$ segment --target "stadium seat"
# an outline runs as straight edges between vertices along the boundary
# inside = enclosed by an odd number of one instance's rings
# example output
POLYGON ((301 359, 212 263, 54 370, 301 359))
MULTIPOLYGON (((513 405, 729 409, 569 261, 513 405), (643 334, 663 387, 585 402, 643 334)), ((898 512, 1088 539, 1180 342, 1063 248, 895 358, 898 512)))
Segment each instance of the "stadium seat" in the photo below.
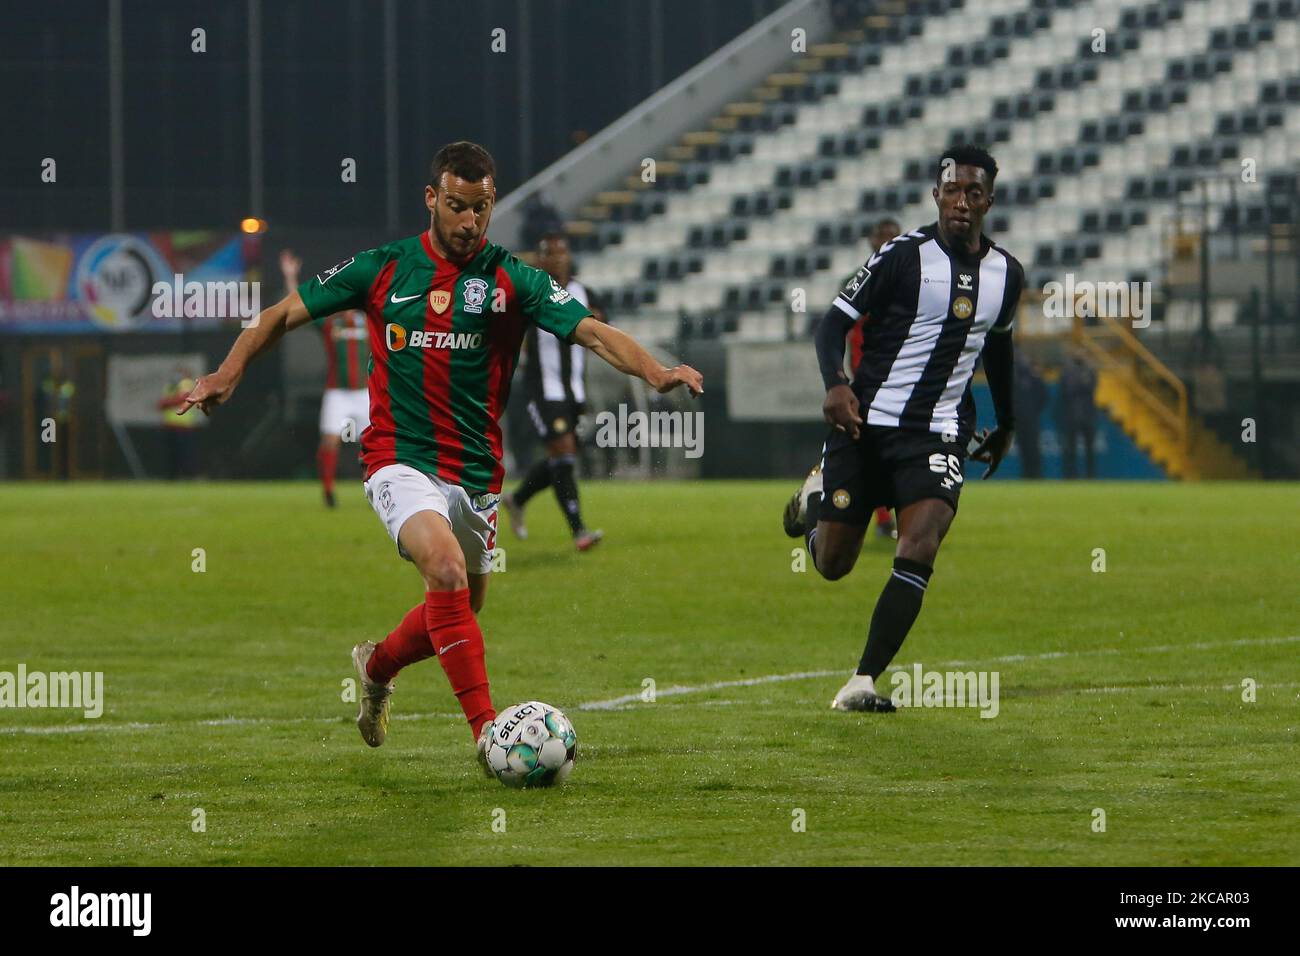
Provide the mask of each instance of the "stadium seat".
MULTIPOLYGON (((1293 0, 1232 4, 1106 0, 1076 7, 1070 3, 988 0, 975 22, 957 4, 933 3, 916 7, 893 26, 892 41, 870 33, 846 44, 850 52, 809 73, 798 99, 768 102, 750 131, 728 134, 624 211, 594 225, 582 262, 585 280, 617 302, 661 308, 669 299, 652 295, 655 287, 678 286, 671 301, 688 310, 705 300, 727 305, 738 329, 785 295, 778 283, 797 277, 806 288, 832 290, 863 258, 866 234, 875 218, 888 213, 909 226, 933 219, 929 189, 936 149, 959 138, 990 145, 1002 166, 995 236, 1030 264, 1117 262, 1158 278, 1164 270, 1162 245, 1148 236, 1153 210, 1168 208, 1208 170, 1239 168, 1239 155, 1292 166, 1300 144, 1300 50, 1293 0), (1097 24, 1108 30, 1107 60, 1102 64, 1086 39, 1097 24), (936 70, 943 63, 968 69, 965 76, 936 70), (981 94, 996 82, 997 96, 981 94)), ((1263 220, 1263 207, 1244 207, 1243 218, 1263 220)))

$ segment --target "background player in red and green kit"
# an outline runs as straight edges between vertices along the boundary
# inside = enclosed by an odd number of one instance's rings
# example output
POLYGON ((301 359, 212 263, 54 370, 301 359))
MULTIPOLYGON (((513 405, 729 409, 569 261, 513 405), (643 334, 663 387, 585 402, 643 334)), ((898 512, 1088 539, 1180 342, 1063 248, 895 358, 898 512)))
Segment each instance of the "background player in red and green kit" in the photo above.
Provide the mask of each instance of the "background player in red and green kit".
MULTIPOLYGON (((329 508, 336 505, 334 490, 340 444, 344 441, 356 441, 369 424, 369 400, 366 382, 369 362, 368 330, 365 313, 354 309, 318 319, 322 334, 327 364, 327 374, 320 415, 320 442, 317 453, 317 464, 325 503, 329 508)), ((280 252, 280 267, 287 291, 297 289, 302 260, 286 248, 280 252)))
POLYGON ((683 384, 695 395, 702 393, 702 376, 688 365, 666 369, 629 336, 598 321, 542 271, 526 265, 485 238, 495 200, 495 164, 486 149, 461 141, 442 148, 434 158, 424 196, 431 227, 424 233, 355 255, 308 281, 244 330, 217 372, 201 377, 186 402, 209 411, 230 398, 248 363, 288 331, 318 317, 355 307, 366 312, 373 360, 369 380, 371 426, 361 437, 367 497, 398 545, 399 554, 415 563, 423 578, 426 596, 382 642, 357 644, 352 653, 363 687, 358 725, 368 745, 382 745, 386 735, 393 679, 403 666, 437 655, 475 736, 485 770, 485 745, 494 713, 490 699, 482 636, 475 615, 485 599, 503 470, 500 424, 526 323, 532 322, 565 340, 578 342, 624 373, 638 376, 663 394, 683 384))

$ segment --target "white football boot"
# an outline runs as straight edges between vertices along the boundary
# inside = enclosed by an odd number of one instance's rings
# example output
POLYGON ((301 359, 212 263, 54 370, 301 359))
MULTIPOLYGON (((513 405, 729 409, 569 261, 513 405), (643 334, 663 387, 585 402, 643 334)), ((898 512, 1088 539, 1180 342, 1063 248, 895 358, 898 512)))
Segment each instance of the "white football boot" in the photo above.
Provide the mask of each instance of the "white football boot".
POLYGON ((516 502, 512 492, 501 495, 500 502, 507 512, 511 530, 516 539, 525 540, 529 537, 524 516, 524 507, 516 502))
POLYGON ((823 486, 820 462, 809 473, 799 490, 795 492, 787 504, 783 514, 783 527, 787 536, 794 538, 802 537, 807 532, 808 500, 810 495, 823 493, 823 486))
POLYGON ((590 550, 603 539, 603 530, 584 530, 573 536, 574 545, 577 551, 581 552, 585 552, 590 550))
POLYGON ((393 689, 393 683, 380 684, 373 681, 367 676, 366 667, 376 648, 376 643, 364 640, 353 648, 352 658, 360 680, 359 711, 356 723, 365 742, 372 747, 378 747, 384 743, 389 722, 390 700, 393 689))
POLYGON ((854 674, 836 695, 831 704, 832 709, 845 712, 875 712, 884 713, 893 712, 897 709, 891 699, 877 694, 872 677, 866 675, 854 674))

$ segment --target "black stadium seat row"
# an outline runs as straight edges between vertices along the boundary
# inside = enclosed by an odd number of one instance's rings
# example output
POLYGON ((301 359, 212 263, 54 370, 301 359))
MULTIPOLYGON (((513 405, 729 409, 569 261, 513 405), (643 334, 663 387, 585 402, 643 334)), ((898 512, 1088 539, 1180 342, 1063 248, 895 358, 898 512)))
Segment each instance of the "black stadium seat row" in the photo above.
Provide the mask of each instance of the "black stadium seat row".
POLYGON ((1125 96, 1123 106, 1124 111, 1139 111, 1155 113, 1164 112, 1172 107, 1184 105, 1187 101, 1189 93, 1189 84, 1178 80, 1170 80, 1164 85, 1141 91, 1129 91, 1125 96))
POLYGON ((785 165, 778 167, 775 177, 775 186, 779 189, 786 189, 793 187, 807 188, 835 178, 837 171, 836 163, 828 161, 814 161, 793 166, 785 165))
POLYGON ((1148 221, 1147 211, 1139 207, 1126 207, 1121 209, 1099 210, 1089 210, 1081 217, 1081 231, 1088 233, 1095 233, 1103 231, 1110 234, 1146 225, 1148 221))
POLYGON ((1256 0, 1252 8, 1252 19, 1257 21, 1262 20, 1273 20, 1287 18, 1293 18, 1300 15, 1300 0, 1256 0))
POLYGON ((639 222, 647 219, 651 216, 661 214, 666 210, 667 202, 665 195, 646 192, 638 195, 633 202, 625 205, 615 206, 610 209, 609 220, 614 223, 639 222))
POLYGON ((860 215, 851 220, 837 223, 822 223, 818 225, 814 241, 816 247, 822 249, 839 246, 858 246, 862 240, 868 238, 877 220, 877 214, 860 215))
POLYGON ((781 89, 781 104, 790 104, 811 103, 839 92, 839 78, 833 74, 825 73, 811 75, 807 83, 799 86, 786 86, 781 89))
POLYGON ((1285 113, 1280 107, 1260 106, 1252 110, 1236 114, 1221 115, 1216 121, 1216 133, 1221 136, 1258 136, 1267 129, 1282 126, 1285 121, 1285 113))
POLYGON ((1040 90, 1070 90, 1087 83, 1097 82, 1099 72, 1099 66, 1095 59, 1083 63, 1069 62, 1060 64, 1054 67, 1043 67, 1036 75, 1035 87, 1040 90))
POLYGON ((1240 24, 1232 28, 1218 28, 1210 34, 1210 50, 1223 51, 1233 49, 1243 50, 1252 48, 1263 42, 1271 41, 1275 36, 1272 22, 1264 21, 1247 24, 1240 24))
MULTIPOLYGON (((1212 49, 1185 56, 1168 65, 1165 81, 1127 95, 1116 113, 1082 123, 1076 143, 1034 155, 1033 174, 999 189, 999 211, 1029 208, 1055 196, 1059 179, 1097 168, 1105 146, 1146 135, 1145 116, 1185 108, 1192 85, 1232 71, 1236 54, 1276 38, 1275 24, 1257 22, 1215 31, 1212 49)), ((1217 116, 1216 135, 1201 142, 1174 144, 1168 170, 1134 178, 1123 185, 1135 208, 1124 215, 1084 208, 1062 225, 1062 239, 1047 261, 1072 264, 1100 254, 1095 245, 1071 234, 1082 221, 1084 232, 1103 226, 1110 235, 1145 225, 1148 204, 1167 203, 1191 187, 1197 172, 1236 158, 1240 149, 1236 137, 1256 135, 1285 121, 1284 104, 1300 101, 1300 81, 1293 77, 1260 85, 1260 107, 1217 116)), ((793 205, 793 190, 814 187, 837 173, 839 159, 878 149, 883 131, 924 115, 940 91, 956 88, 947 81, 931 86, 930 75, 906 79, 903 96, 864 108, 862 127, 819 137, 817 159, 776 169, 773 188, 733 198, 730 217, 718 224, 692 228, 686 242, 687 249, 719 248, 748 237, 747 221, 793 205)), ((859 202, 816 226, 814 248, 769 254, 768 275, 775 278, 803 277, 816 271, 819 254, 840 247, 861 245, 877 216, 913 205, 931 188, 933 157, 927 155, 905 162, 901 181, 870 185, 859 194, 859 202)), ((949 141, 972 141, 992 148, 1009 140, 1019 121, 1055 109, 1055 93, 1097 82, 1099 72, 1097 57, 1085 43, 1075 59, 1036 70, 1034 92, 997 100, 988 119, 950 130, 949 141)), ((1134 42, 1111 43, 1107 63, 1132 54, 1140 45, 1141 31, 1183 18, 1183 0, 1159 0, 1123 14, 1134 42)), ((1050 21, 1038 14, 1071 6, 1068 2, 1036 0, 1031 13, 1005 19, 1009 36, 1024 28, 1036 29, 1050 21)), ((728 305, 751 308, 770 300, 766 291, 751 292, 742 287, 724 292, 728 305)), ((1261 0, 1252 7, 1256 19, 1293 13, 1297 0, 1261 0)), ((972 38, 966 49, 1005 57, 1009 40, 993 37, 972 38)), ((850 48, 855 52, 878 48, 879 38, 872 33, 866 43, 850 48)), ((1005 231, 1008 219, 995 217, 990 224, 995 233, 1005 231)), ((753 133, 737 132, 747 149, 753 150, 753 133)), ((1262 212, 1245 210, 1242 218, 1257 221, 1262 212)), ((629 299, 645 301, 633 285, 629 299)), ((790 107, 776 102, 767 112, 790 107)), ((737 152, 729 137, 726 149, 737 152)))
POLYGON ((785 126, 792 125, 797 121, 798 111, 797 106, 782 102, 775 102, 767 105, 763 112, 756 116, 746 116, 737 118, 737 126, 742 132, 751 133, 762 133, 771 132, 785 126))
POLYGON ((732 215, 739 217, 761 217, 769 215, 775 210, 790 208, 794 200, 789 189, 783 190, 772 189, 750 194, 742 194, 733 198, 732 207, 732 215))
MULTIPOLYGON (((866 18, 881 14, 885 6, 880 0, 832 0, 832 16, 838 29, 853 28, 860 27, 866 18)), ((940 16, 965 7, 965 0, 912 0, 908 5, 908 16, 919 18, 940 16)))
MULTIPOLYGON (((1153 89, 1132 92, 1126 96, 1121 113, 1082 124, 1078 144, 1036 157, 1035 170, 1043 179, 1025 181, 999 195, 1003 206, 1027 205, 1054 194, 1049 178, 1060 173, 1075 173, 1099 164, 1100 152, 1096 142, 1114 143, 1143 134, 1145 126, 1140 113, 1158 112, 1187 101, 1189 93, 1187 83, 1171 81, 1153 89)), ((1219 122, 1226 135, 1259 131, 1280 124, 1285 118, 1279 109, 1221 117, 1219 122)), ((952 138, 990 144, 1009 139, 1010 125, 988 123, 955 130, 952 138)), ((1076 85, 1096 78, 1095 63, 1062 64, 1052 70, 1053 78, 1040 74, 1039 80, 1074 80, 1076 85)), ((906 163, 903 179, 906 184, 924 184, 932 174, 928 160, 906 163)), ((869 190, 862 195, 860 209, 867 210, 900 208, 890 193, 880 196, 869 190)), ((1236 154, 1230 149, 1225 151, 1223 144, 1202 144, 1193 155, 1214 164, 1236 154)), ((1300 84, 1288 83, 1268 83, 1262 90, 1262 98, 1289 99, 1292 92, 1300 97, 1300 84)), ((1232 53, 1214 54, 1213 63, 1223 62, 1228 71, 1232 66, 1232 53)), ((1205 57, 1201 53, 1175 62, 1187 67, 1205 57)), ((1272 31, 1256 31, 1251 34, 1257 42, 1266 42, 1272 31)))
POLYGON ((966 78, 963 74, 955 72, 943 72, 926 77, 914 76, 908 78, 905 85, 906 96, 915 98, 938 97, 947 95, 954 90, 965 88, 966 78))
POLYGON ((1240 229, 1247 232, 1260 232, 1271 227, 1292 223, 1291 209, 1283 203, 1277 202, 1270 203, 1264 198, 1247 198, 1236 206, 1230 206, 1224 210, 1221 227, 1229 229, 1240 229))
MULTIPOLYGON (((1121 210, 1087 210, 1079 219, 1077 231, 1054 243, 1040 245, 1036 250, 1033 281, 1040 284, 1054 277, 1049 270, 1075 267, 1101 254, 1089 237, 1103 231, 1111 235, 1146 224, 1149 216, 1140 203, 1165 205, 1196 188, 1203 174, 1240 153, 1240 143, 1229 137, 1241 134, 1236 122, 1253 116, 1261 124, 1271 117, 1282 122, 1280 111, 1261 105, 1252 110, 1228 112, 1219 115, 1216 130, 1223 129, 1226 121, 1233 121, 1234 133, 1217 133, 1212 137, 1192 144, 1178 144, 1172 149, 1170 170, 1131 177, 1125 185, 1125 208, 1121 210)), ((1264 189, 1241 195, 1238 207, 1229 206, 1224 213, 1222 227, 1255 230, 1289 221, 1290 209, 1286 203, 1270 203, 1259 195, 1288 194, 1297 188, 1297 177, 1293 171, 1271 173, 1263 179, 1264 189)))
MULTIPOLYGON (((965 76, 955 72, 938 75, 928 74, 909 77, 905 95, 892 103, 864 109, 862 135, 845 134, 842 151, 834 137, 823 138, 821 155, 852 155, 877 145, 880 137, 870 131, 883 127, 899 125, 922 116, 928 101, 965 86, 965 76)), ((838 81, 822 81, 835 70, 826 70, 804 86, 787 88, 782 92, 791 99, 769 103, 760 115, 739 117, 737 123, 742 137, 731 136, 700 158, 709 164, 752 152, 752 134, 766 132, 794 123, 797 113, 791 102, 811 102, 838 91, 838 81)), ((973 44, 954 45, 947 53, 952 66, 983 65, 1008 56, 1010 35, 1020 36, 1048 28, 1052 10, 1070 6, 1069 0, 1045 0, 1035 3, 1036 13, 994 19, 993 26, 1003 19, 1011 29, 1006 35, 982 37, 973 44)), ((853 66, 878 65, 884 44, 920 34, 926 17, 933 14, 927 10, 916 10, 896 20, 894 29, 870 33, 862 43, 852 46, 849 56, 833 59, 853 66)), ((664 211, 664 205, 639 202, 614 210, 613 220, 639 222, 664 211)), ((595 251, 610 243, 607 236, 595 233, 577 242, 578 251, 595 251)), ((1066 72, 1057 80, 1063 87, 1080 76, 1095 79, 1095 64, 1080 64, 1078 76, 1066 72)), ((688 190, 709 180, 675 177, 662 184, 669 189, 688 190)), ((1008 125, 979 130, 989 142, 1005 141, 1011 133, 1008 125)), ((793 174, 795 188, 810 188, 823 180, 806 174, 793 174)), ((776 186, 784 186, 790 172, 778 170, 776 186)), ((964 6, 959 2, 942 3, 944 11, 964 6)), ((748 207, 759 211, 768 207, 759 199, 748 207)), ((1036 106, 1050 108, 1051 103, 1040 98, 1036 106)))
POLYGON ((831 268, 831 253, 824 251, 814 252, 798 252, 787 255, 778 255, 771 261, 770 274, 771 278, 800 278, 809 276, 818 271, 831 268))
MULTIPOLYGON (((1121 32, 1108 39, 1106 54, 1111 55, 1135 52, 1141 44, 1141 34, 1135 31, 1121 32)), ((1080 58, 1099 55, 1092 50, 1094 40, 1090 37, 1085 37, 1079 41, 1076 54, 1080 58)))
POLYGON ((879 148, 881 140, 878 132, 865 129, 851 129, 841 133, 822 136, 819 147, 819 154, 825 157, 840 157, 855 156, 879 148))
POLYGON ((906 186, 891 186, 878 189, 870 188, 863 191, 860 195, 858 208, 865 212, 900 209, 919 201, 929 184, 931 176, 914 177, 911 184, 906 186))
POLYGON ((1017 119, 1029 119, 1038 113, 1050 112, 1055 106, 1055 96, 1049 91, 1039 90, 1013 97, 1004 97, 994 101, 993 108, 993 117, 998 120, 1017 119))
POLYGON ((996 37, 1009 37, 1021 36, 1037 30, 1044 30, 1050 25, 1051 13, 1049 9, 1039 9, 1031 11, 1023 11, 1011 16, 997 16, 991 21, 990 32, 996 37))
POLYGON ((729 219, 724 222, 707 227, 699 226, 692 227, 688 236, 688 247, 693 248, 704 248, 708 247, 719 248, 736 241, 742 241, 748 237, 748 226, 742 219, 729 219))
POLYGON ((1261 88, 1261 102, 1268 105, 1279 104, 1285 102, 1300 103, 1300 79, 1293 79, 1283 82, 1267 82, 1261 88))
MULTIPOLYGON (((1200 173, 1237 156, 1241 147, 1231 137, 1283 123, 1282 110, 1263 103, 1251 110, 1226 112, 1217 117, 1216 130, 1230 130, 1202 142, 1174 146, 1169 171, 1131 177, 1125 187, 1125 209, 1086 210, 1073 222, 1062 222, 1062 240, 1036 248, 1031 281, 1039 286, 1053 278, 1061 268, 1074 268, 1102 254, 1098 231, 1113 235, 1147 224, 1149 215, 1142 203, 1166 203, 1194 188, 1200 173)), ((1140 135, 1144 127, 1140 116, 1114 116, 1082 125, 1079 144, 1035 157, 1036 177, 999 189, 999 209, 1026 207, 1055 194, 1055 177, 1099 164, 1098 134, 1112 129, 1117 136, 1103 135, 1107 142, 1140 135)), ((904 179, 917 185, 910 193, 903 186, 863 190, 860 207, 865 213, 899 209, 916 202, 930 174, 926 163, 914 160, 905 165, 904 179)), ((815 240, 817 250, 858 244, 866 236, 875 217, 856 213, 852 218, 819 225, 815 240)), ((1259 228, 1270 221, 1285 221, 1286 207, 1273 206, 1271 214, 1261 201, 1242 204, 1240 215, 1231 218, 1248 228, 1259 228)), ((773 259, 771 276, 802 277, 804 273, 791 271, 790 264, 798 260, 809 261, 815 250, 804 250, 799 253, 778 255, 773 259)), ((1295 178, 1292 174, 1276 174, 1265 180, 1268 189, 1294 188, 1295 178)), ((1009 224, 1006 216, 997 215, 990 222, 991 232, 1005 232, 1009 224)), ((1300 75, 1270 85, 1284 91, 1295 85, 1300 93, 1300 75)), ((729 289, 725 300, 730 303, 741 294, 729 289)), ((1142 111, 1148 101, 1146 97, 1137 108, 1142 111)))
POLYGON ((864 108, 861 123, 868 128, 876 128, 902 125, 907 121, 920 118, 924 113, 926 102, 920 98, 907 98, 888 104, 873 104, 864 108))
POLYGON ((754 310, 786 303, 789 287, 785 281, 774 279, 760 279, 741 287, 731 287, 727 289, 724 301, 724 308, 754 310))
POLYGON ((649 259, 644 263, 643 278, 648 281, 669 280, 677 280, 690 273, 698 273, 702 271, 703 261, 698 255, 682 254, 677 254, 649 259))
POLYGON ((601 293, 601 299, 610 303, 610 307, 621 312, 633 312, 643 306, 652 306, 657 300, 657 288, 654 283, 642 282, 601 293))
MULTIPOLYGON (((1035 163, 1035 174, 1040 175, 1074 175, 1085 170, 1100 165, 1100 148, 1096 146, 1081 146, 1073 145, 1061 149, 1054 153, 1042 153, 1037 156, 1035 163)), ((1087 142, 1086 137, 1082 141, 1087 142)))
POLYGON ((1152 4, 1140 9, 1130 9, 1122 12, 1120 20, 1120 30, 1129 31, 1158 29, 1168 23, 1182 18, 1184 4, 1180 0, 1176 3, 1160 3, 1152 4))
MULTIPOLYGON (((771 131, 796 122, 798 104, 813 102, 838 91, 835 64, 840 61, 848 72, 880 64, 883 51, 888 46, 920 34, 926 18, 932 15, 929 6, 919 7, 894 19, 892 28, 882 31, 868 31, 864 40, 851 45, 849 55, 828 60, 828 70, 810 77, 810 82, 802 86, 782 88, 782 99, 768 103, 759 115, 737 117, 738 131, 725 137, 721 145, 700 148, 699 160, 709 165, 751 153, 753 135, 771 131)), ((928 100, 964 86, 964 76, 932 84, 929 71, 908 79, 918 91, 884 106, 865 109, 862 124, 868 130, 904 123, 922 116, 928 100)), ((1006 57, 1009 49, 1008 38, 987 36, 950 48, 947 55, 954 66, 986 64, 1006 57)), ((612 210, 614 221, 640 222, 651 216, 664 214, 665 206, 639 202, 612 210)), ((594 252, 612 243, 609 234, 595 233, 575 241, 576 251, 594 252)), ((685 190, 707 183, 708 179, 692 181, 674 178, 666 183, 661 179, 656 188, 685 190)), ((1035 15, 1025 22, 1026 33, 1045 28, 1051 17, 1035 15)), ((1069 6, 1068 0, 1053 0, 1035 5, 1043 12, 1069 6)), ((960 0, 937 0, 942 12, 964 7, 960 0)), ((804 180, 801 188, 813 187, 820 181, 804 180)))

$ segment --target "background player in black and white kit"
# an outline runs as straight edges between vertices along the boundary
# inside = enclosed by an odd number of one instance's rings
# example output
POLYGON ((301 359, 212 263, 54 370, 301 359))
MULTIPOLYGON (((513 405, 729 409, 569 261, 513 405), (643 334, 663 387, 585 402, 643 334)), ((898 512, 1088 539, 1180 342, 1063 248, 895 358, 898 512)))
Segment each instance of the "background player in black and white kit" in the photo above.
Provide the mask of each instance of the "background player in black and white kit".
MULTIPOLYGON (((526 358, 524 377, 528 397, 527 414, 546 449, 546 458, 536 461, 516 490, 501 497, 514 534, 522 539, 527 537, 524 508, 532 496, 550 486, 570 527, 576 549, 585 552, 602 539, 603 531, 586 529, 581 516, 575 468, 577 456, 576 428, 579 417, 585 409, 584 348, 561 341, 555 336, 530 324, 524 346, 526 358)), ((585 307, 590 305, 587 289, 572 276, 572 258, 567 238, 561 233, 549 233, 540 239, 536 264, 550 274, 554 282, 585 307)))
POLYGON ((932 193, 939 211, 937 222, 897 237, 869 259, 835 300, 818 329, 816 347, 827 395, 823 412, 832 429, 821 462, 786 507, 785 530, 791 537, 804 535, 815 567, 829 581, 847 576, 856 561, 873 508, 887 504, 897 510, 898 538, 893 570, 872 614, 867 642, 857 670, 830 705, 844 711, 890 711, 895 708, 886 694, 877 694, 874 683, 899 650, 919 612, 938 550, 957 510, 967 444, 975 434, 975 411, 969 383, 981 355, 997 415, 997 428, 982 432, 970 456, 989 465, 983 477, 991 477, 1010 446, 1014 424, 1012 401, 1013 361, 1011 326, 1025 280, 1021 263, 982 234, 982 223, 993 202, 997 163, 984 149, 964 145, 947 151, 941 159, 932 193), (862 358, 851 384, 844 370, 846 333, 864 313, 862 358))

